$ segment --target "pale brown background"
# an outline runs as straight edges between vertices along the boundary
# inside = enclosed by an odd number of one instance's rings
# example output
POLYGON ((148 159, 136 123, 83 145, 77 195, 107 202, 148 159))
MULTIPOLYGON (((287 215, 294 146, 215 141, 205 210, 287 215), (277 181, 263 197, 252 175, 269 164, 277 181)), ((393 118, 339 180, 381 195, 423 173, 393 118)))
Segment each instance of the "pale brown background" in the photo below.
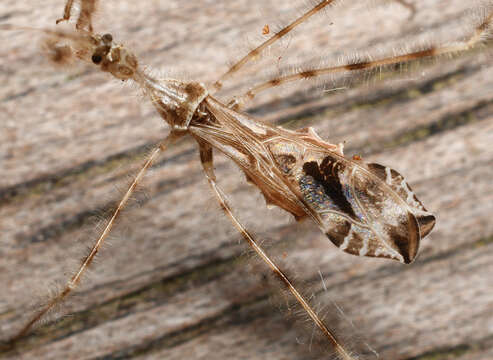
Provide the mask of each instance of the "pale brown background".
MULTIPOLYGON (((303 83, 263 95, 250 108, 251 113, 295 127, 314 126, 322 137, 334 142, 345 141, 348 155, 359 153, 367 160, 389 165, 404 174, 426 206, 438 215, 437 227, 422 243, 420 257, 409 267, 390 261, 354 257, 340 252, 311 223, 299 224, 278 209, 267 210, 261 197, 225 159, 218 157, 216 171, 242 219, 269 245, 282 243, 272 251, 282 253, 299 280, 312 279, 318 292, 322 287, 319 270, 329 291, 317 295, 327 304, 327 296, 338 303, 382 359, 493 359, 492 235, 493 231, 493 81, 492 54, 486 51, 406 72, 385 81, 356 81, 348 91, 324 91, 345 85, 338 83, 303 83)), ((148 177, 144 192, 140 192, 79 293, 58 314, 73 314, 39 330, 21 343, 19 353, 0 354, 0 358, 101 359, 300 359, 319 356, 301 344, 304 330, 278 311, 275 286, 263 277, 264 267, 246 256, 244 244, 215 204, 201 172, 195 145, 187 139, 170 150, 148 177)), ((41 54, 39 33, 0 32, 0 335, 3 340, 21 326, 23 316, 58 281, 64 281, 92 238, 98 221, 119 197, 148 149, 167 134, 166 127, 138 91, 98 72, 96 67, 53 68, 41 54)), ((299 12, 300 1, 243 0, 227 1, 103 0, 94 27, 133 47, 143 63, 154 69, 156 75, 212 81, 262 37, 262 27, 268 23, 272 29, 299 12)), ((331 9, 303 26, 254 67, 235 78, 222 100, 262 78, 255 73, 262 64, 274 73, 292 63, 338 63, 358 54, 386 54, 420 44, 460 38, 472 25, 466 10, 473 4, 463 1, 410 0, 418 8, 415 18, 408 19, 409 12, 398 4, 375 1, 331 9)), ((0 22, 50 29, 63 10, 63 1, 0 1, 0 22)))

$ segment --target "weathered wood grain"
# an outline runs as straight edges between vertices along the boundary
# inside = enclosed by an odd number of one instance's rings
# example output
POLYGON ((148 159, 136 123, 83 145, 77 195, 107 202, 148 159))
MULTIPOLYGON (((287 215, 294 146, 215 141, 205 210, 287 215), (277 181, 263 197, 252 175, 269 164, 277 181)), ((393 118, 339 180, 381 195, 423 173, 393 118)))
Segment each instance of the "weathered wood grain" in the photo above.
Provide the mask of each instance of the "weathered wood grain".
MULTIPOLYGON (((334 143, 346 141, 346 154, 360 153, 365 159, 388 165, 403 173, 426 206, 438 215, 436 230, 422 242, 421 254, 413 265, 349 256, 339 251, 310 223, 298 224, 277 209, 267 210, 261 197, 225 159, 217 157, 217 171, 241 218, 286 262, 299 281, 309 280, 322 304, 336 301, 383 359, 492 359, 493 337, 493 244, 493 74, 491 49, 480 52, 427 66, 380 81, 374 75, 353 83, 347 91, 327 91, 311 83, 297 84, 259 97, 248 110, 253 114, 292 127, 314 126, 320 135, 334 143), (323 291, 319 270, 328 289, 323 291)), ((278 310, 275 284, 264 278, 264 266, 251 259, 236 233, 215 204, 201 171, 194 143, 186 139, 167 152, 148 177, 145 186, 119 226, 84 285, 57 315, 72 314, 37 330, 20 342, 17 352, 0 353, 0 358, 33 359, 232 359, 303 359, 319 356, 298 342, 306 331, 278 310)), ((18 329, 31 308, 54 283, 64 281, 82 254, 80 248, 90 244, 98 222, 113 206, 150 147, 166 135, 166 127, 135 89, 112 80, 92 67, 53 68, 40 53, 38 33, 2 32, 0 51, 0 333, 2 341, 18 329)), ((103 1, 94 27, 133 47, 143 63, 170 76, 213 81, 248 47, 248 34, 256 44, 266 23, 275 28, 275 19, 291 18, 295 5, 288 1, 103 1)), ((471 4, 458 0, 443 2, 416 0, 417 15, 411 20, 399 4, 371 7, 348 4, 326 12, 301 28, 293 36, 233 81, 220 97, 224 100, 262 78, 258 70, 265 66, 275 72, 293 62, 336 61, 345 54, 390 52, 423 41, 455 39, 472 27, 465 12, 471 4)), ((49 28, 61 14, 64 1, 24 2, 5 0, 0 5, 0 22, 49 28)), ((324 85, 329 89, 342 86, 338 81, 324 85)))

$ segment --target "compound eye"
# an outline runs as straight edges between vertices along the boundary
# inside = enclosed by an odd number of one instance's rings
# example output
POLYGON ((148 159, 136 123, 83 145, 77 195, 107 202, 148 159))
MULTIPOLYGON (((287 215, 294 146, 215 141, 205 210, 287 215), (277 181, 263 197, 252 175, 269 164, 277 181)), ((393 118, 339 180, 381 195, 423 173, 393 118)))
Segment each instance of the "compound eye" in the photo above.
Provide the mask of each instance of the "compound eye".
POLYGON ((94 64, 97 64, 101 63, 102 59, 102 56, 98 54, 94 54, 91 59, 94 64))
POLYGON ((111 43, 113 39, 111 34, 107 33, 102 36, 102 40, 106 43, 111 43))

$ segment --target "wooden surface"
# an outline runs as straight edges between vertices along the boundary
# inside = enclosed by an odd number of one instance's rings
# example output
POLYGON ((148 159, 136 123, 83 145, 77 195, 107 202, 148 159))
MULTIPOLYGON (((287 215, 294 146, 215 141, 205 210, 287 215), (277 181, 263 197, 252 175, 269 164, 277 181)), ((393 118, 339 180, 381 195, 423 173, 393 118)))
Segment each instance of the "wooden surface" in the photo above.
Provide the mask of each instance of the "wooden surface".
MULTIPOLYGON (((322 137, 334 143, 346 141, 346 153, 388 165, 404 174, 424 204, 438 216, 436 228, 423 242, 418 260, 409 266, 390 261, 354 257, 340 252, 309 222, 299 224, 278 209, 267 209, 257 190, 247 185, 235 167, 218 155, 216 166, 220 181, 242 219, 290 268, 299 282, 310 281, 309 291, 324 306, 336 302, 355 326, 346 335, 359 331, 382 359, 447 359, 476 360, 493 358, 493 220, 493 74, 491 50, 485 49, 472 55, 443 60, 379 81, 375 73, 349 82, 302 83, 262 95, 248 108, 252 114, 294 127, 314 126, 322 137)), ((196 146, 186 139, 168 151, 147 178, 144 190, 138 193, 83 286, 54 317, 60 320, 39 328, 20 342, 16 352, 0 353, 1 359, 294 359, 323 358, 309 346, 311 327, 300 326, 278 309, 283 301, 262 265, 253 259, 212 198, 200 168, 196 146)), ((31 310, 56 283, 63 283, 94 238, 99 220, 112 208, 149 149, 167 133, 166 127, 138 91, 88 66, 53 68, 38 49, 42 37, 36 32, 1 32, 0 43, 0 338, 4 340, 14 333, 31 310)), ((153 1, 103 0, 94 27, 133 47, 141 60, 159 75, 212 81, 252 45, 262 39, 262 27, 268 23, 272 29, 299 12, 292 1, 239 0, 231 1, 153 1)), ((294 63, 338 63, 359 54, 387 54, 420 44, 457 38, 473 26, 466 11, 470 2, 417 0, 414 19, 399 4, 345 5, 321 14, 235 79, 219 97, 224 100, 262 78, 257 69, 267 67, 274 72, 294 63)), ((43 2, 3 0, 0 4, 0 22, 52 29, 64 6, 61 0, 43 2)), ((330 324, 347 328, 345 319, 330 324)))

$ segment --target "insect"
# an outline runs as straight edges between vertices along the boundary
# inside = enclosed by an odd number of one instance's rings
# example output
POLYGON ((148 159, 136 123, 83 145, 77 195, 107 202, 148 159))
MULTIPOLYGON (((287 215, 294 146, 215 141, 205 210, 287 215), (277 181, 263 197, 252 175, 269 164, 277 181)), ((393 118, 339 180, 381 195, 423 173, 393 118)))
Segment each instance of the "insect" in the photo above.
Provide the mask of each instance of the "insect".
MULTIPOLYGON (((299 78, 315 76, 318 72, 305 72, 300 75, 276 79, 254 88, 248 92, 245 98, 238 97, 228 104, 219 103, 202 84, 193 82, 158 81, 141 70, 138 59, 125 47, 114 41, 112 36, 81 31, 75 35, 53 34, 63 39, 71 40, 71 45, 77 56, 93 63, 121 80, 133 79, 140 84, 160 114, 169 124, 172 130, 170 137, 155 150, 142 170, 147 170, 156 156, 170 143, 175 142, 187 132, 193 136, 199 144, 202 162, 209 182, 223 208, 233 220, 243 235, 270 266, 287 287, 292 287, 281 271, 271 263, 249 234, 234 218, 222 192, 217 186, 212 164, 212 147, 218 149, 233 159, 265 196, 267 201, 285 210, 298 218, 311 217, 337 246, 349 253, 394 258, 402 262, 411 262, 416 254, 419 240, 430 231, 434 223, 434 217, 425 210, 397 172, 383 166, 368 164, 357 158, 347 159, 343 157, 341 145, 333 145, 323 141, 310 129, 292 131, 274 127, 255 121, 250 117, 234 110, 243 101, 266 88, 299 78), (369 232, 370 225, 386 228, 387 240, 380 244, 369 232), (379 223, 380 216, 384 219, 393 218, 399 226, 390 227, 386 222, 379 223), (396 207, 405 211, 396 214, 396 207), (387 213, 387 209, 392 209, 392 217, 387 213), (383 207, 384 201, 388 207, 383 207)), ((428 50, 385 60, 380 64, 397 63, 442 52, 458 51, 470 46, 463 44, 454 49, 428 50)), ((330 330, 323 325, 304 297, 292 288, 295 295, 312 318, 331 339, 330 330)), ((350 71, 372 67, 372 62, 365 61, 340 67, 334 71, 350 71)), ((80 278, 76 275, 68 286, 69 290, 76 285, 80 278)), ((328 6, 331 2, 319 2, 318 7, 328 6)), ((332 344, 337 349, 340 345, 332 338, 332 344)), ((93 258, 91 254, 85 260, 89 264, 93 258)), ((140 173, 131 189, 140 181, 140 173)), ((340 349, 342 356, 350 357, 340 349)), ((121 206, 126 204, 126 195, 121 206)), ((218 81, 214 87, 221 87, 218 81)))

